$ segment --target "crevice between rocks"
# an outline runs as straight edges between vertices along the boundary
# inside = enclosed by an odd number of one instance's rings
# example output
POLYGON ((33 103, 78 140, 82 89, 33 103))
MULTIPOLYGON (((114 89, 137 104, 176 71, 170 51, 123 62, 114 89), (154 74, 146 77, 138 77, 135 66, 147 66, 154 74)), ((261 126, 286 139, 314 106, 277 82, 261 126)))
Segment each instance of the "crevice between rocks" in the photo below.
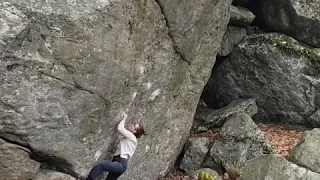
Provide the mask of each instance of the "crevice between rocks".
POLYGON ((168 29, 168 36, 170 39, 173 45, 173 48, 176 54, 184 61, 190 66, 191 64, 191 62, 187 60, 185 56, 180 52, 178 48, 175 44, 174 40, 172 39, 174 39, 170 32, 170 27, 169 22, 164 12, 164 10, 159 1, 160 0, 155 0, 155 1, 159 6, 162 16, 163 15, 165 22, 166 26, 168 29))
POLYGON ((65 160, 65 159, 49 155, 42 152, 38 152, 33 149, 28 144, 24 144, 17 142, 14 141, 2 136, 0 136, 0 138, 13 145, 11 146, 14 147, 15 147, 24 151, 25 151, 30 154, 30 159, 40 163, 40 169, 44 169, 63 173, 71 176, 77 179, 77 177, 78 177, 76 173, 72 172, 71 167, 72 165, 65 160), (62 164, 66 165, 64 168, 60 166, 58 166, 62 164))

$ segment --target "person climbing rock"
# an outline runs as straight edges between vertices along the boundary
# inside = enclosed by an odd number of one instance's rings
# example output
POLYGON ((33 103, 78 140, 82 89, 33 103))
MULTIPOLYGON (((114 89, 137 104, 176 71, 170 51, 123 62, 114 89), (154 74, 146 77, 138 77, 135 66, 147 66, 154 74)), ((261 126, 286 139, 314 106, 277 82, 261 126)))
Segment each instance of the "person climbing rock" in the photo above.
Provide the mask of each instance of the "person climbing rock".
POLYGON ((128 124, 125 128, 125 122, 127 118, 128 117, 126 113, 124 112, 121 119, 123 119, 119 122, 117 130, 120 134, 120 141, 119 141, 117 150, 114 157, 113 158, 112 162, 105 162, 98 164, 92 168, 86 180, 94 180, 104 172, 109 172, 108 176, 107 176, 106 180, 115 180, 117 179, 126 171, 128 162, 129 160, 133 155, 136 149, 137 143, 137 138, 140 138, 141 136, 146 134, 145 131, 144 127, 140 124, 128 124))

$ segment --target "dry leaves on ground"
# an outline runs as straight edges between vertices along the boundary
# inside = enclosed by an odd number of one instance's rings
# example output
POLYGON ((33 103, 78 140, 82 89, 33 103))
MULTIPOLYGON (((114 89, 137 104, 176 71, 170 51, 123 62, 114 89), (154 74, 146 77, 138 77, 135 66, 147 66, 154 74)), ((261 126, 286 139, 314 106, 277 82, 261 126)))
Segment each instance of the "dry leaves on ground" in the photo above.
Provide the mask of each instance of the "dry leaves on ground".
POLYGON ((293 127, 288 127, 280 125, 274 124, 258 124, 259 127, 264 133, 267 138, 271 143, 275 150, 275 154, 276 154, 283 157, 287 157, 291 149, 298 143, 302 136, 304 129, 296 127, 296 129, 293 129, 293 127))

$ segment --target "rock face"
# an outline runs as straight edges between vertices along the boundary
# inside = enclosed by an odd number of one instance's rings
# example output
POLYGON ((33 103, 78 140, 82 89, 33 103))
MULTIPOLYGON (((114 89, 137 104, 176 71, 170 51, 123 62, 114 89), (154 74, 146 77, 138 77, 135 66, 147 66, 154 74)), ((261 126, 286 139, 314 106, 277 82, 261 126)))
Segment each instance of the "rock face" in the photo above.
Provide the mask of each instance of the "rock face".
POLYGON ((242 180, 267 180, 265 179, 272 180, 303 180, 316 180, 320 179, 320 174, 316 173, 315 173, 304 168, 298 166, 288 161, 281 157, 278 157, 274 155, 264 155, 257 158, 251 160, 246 163, 243 172, 242 180))
POLYGON ((218 55, 221 56, 226 56, 232 52, 234 48, 238 45, 247 34, 245 28, 234 26, 229 25, 225 34, 222 41, 221 49, 218 55))
POLYGON ((311 125, 317 123, 309 122, 313 119, 308 119, 317 109, 319 102, 319 84, 320 80, 318 77, 320 70, 319 65, 320 51, 300 44, 292 38, 279 34, 260 34, 246 37, 235 49, 216 69, 208 83, 206 90, 207 98, 206 102, 208 106, 224 107, 236 99, 252 97, 256 99, 257 104, 259 108, 257 113, 254 118, 258 120, 269 121, 279 121, 296 124, 304 124, 311 125))
POLYGON ((211 143, 210 139, 205 137, 200 138, 194 137, 196 138, 191 138, 187 141, 186 146, 186 152, 185 152, 182 160, 179 167, 190 175, 194 174, 196 170, 200 169, 203 162, 210 148, 211 143))
POLYGON ((268 26, 273 30, 291 35, 297 39, 316 47, 320 47, 320 34, 319 30, 320 24, 320 4, 318 0, 303 1, 299 0, 284 0, 280 2, 277 0, 270 0, 266 1, 261 1, 261 8, 264 19, 268 26))
POLYGON ((320 137, 320 129, 317 129, 317 128, 310 131, 306 131, 300 141, 290 153, 289 158, 290 161, 296 164, 315 172, 320 173, 320 158, 319 154, 320 142, 319 135, 320 137))
POLYGON ((47 170, 41 170, 36 176, 33 180, 76 180, 76 179, 69 175, 58 172, 47 170))
POLYGON ((220 162, 224 167, 229 168, 242 168, 245 162, 249 160, 257 157, 264 154, 269 154, 273 152, 272 146, 269 141, 265 138, 263 134, 258 128, 249 115, 244 113, 240 113, 230 117, 223 126, 219 133, 218 138, 214 142, 210 151, 210 155, 216 162, 220 162))
POLYGON ((232 102, 227 106, 220 109, 216 109, 216 110, 204 107, 199 107, 197 110, 196 115, 196 119, 203 121, 208 128, 215 127, 220 127, 224 124, 227 119, 233 115, 240 113, 245 113, 249 115, 251 117, 253 116, 257 113, 258 109, 254 98, 250 98, 252 99, 239 99, 232 102))
POLYGON ((47 160, 49 164, 77 177, 86 176, 94 163, 110 157, 114 150, 113 142, 118 138, 114 129, 123 110, 129 108, 129 121, 141 122, 145 124, 149 135, 141 139, 136 153, 130 163, 130 167, 122 179, 137 179, 148 180, 164 175, 173 163, 189 132, 197 103, 202 90, 208 79, 229 18, 228 8, 231 0, 205 1, 205 6, 198 2, 194 4, 176 0, 170 1, 159 0, 162 10, 156 1, 115 0, 109 1, 83 1, 61 0, 52 2, 28 0, 3 0, 0 5, 0 20, 2 24, 0 37, 0 137, 30 147, 35 158, 47 160), (175 6, 188 10, 177 15, 175 6), (174 40, 169 37, 165 18, 170 26, 170 33, 174 40), (192 21, 189 16, 194 16, 190 12, 197 12, 192 21), (176 34, 175 26, 179 27, 180 32, 176 34), (178 36, 182 32, 187 36, 178 36), (174 47, 178 47, 179 51, 175 51, 174 47), (179 21, 173 22, 179 16, 179 21), (183 15, 190 13, 188 17, 183 15), (200 24, 199 19, 203 20, 200 24))
POLYGON ((245 27, 251 24, 255 18, 255 15, 247 9, 243 7, 235 6, 231 6, 230 9, 230 22, 228 22, 232 25, 240 26, 245 27))
POLYGON ((36 174, 39 169, 40 165, 41 164, 31 159, 30 158, 30 152, 26 149, 20 146, 13 144, 7 142, 2 139, 0 139, 0 171, 1 177, 0 175, 0 180, 28 180, 33 178, 36 174))
POLYGON ((307 118, 306 122, 307 121, 306 123, 313 127, 320 127, 320 110, 318 110, 314 113, 308 118, 307 118))

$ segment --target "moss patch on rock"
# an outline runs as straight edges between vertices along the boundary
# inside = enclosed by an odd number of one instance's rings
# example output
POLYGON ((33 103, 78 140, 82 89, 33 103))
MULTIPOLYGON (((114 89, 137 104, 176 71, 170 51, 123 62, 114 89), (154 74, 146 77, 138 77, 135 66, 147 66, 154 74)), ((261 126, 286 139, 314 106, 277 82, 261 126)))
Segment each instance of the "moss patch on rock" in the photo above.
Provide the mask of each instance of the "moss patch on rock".
POLYGON ((300 43, 294 39, 288 36, 279 34, 270 34, 266 35, 259 35, 248 38, 248 41, 252 43, 258 43, 270 45, 277 48, 278 49, 282 52, 292 55, 301 57, 302 56, 306 57, 309 61, 310 69, 316 72, 309 72, 315 75, 319 75, 320 73, 320 48, 314 48, 307 45, 304 45, 300 43))

